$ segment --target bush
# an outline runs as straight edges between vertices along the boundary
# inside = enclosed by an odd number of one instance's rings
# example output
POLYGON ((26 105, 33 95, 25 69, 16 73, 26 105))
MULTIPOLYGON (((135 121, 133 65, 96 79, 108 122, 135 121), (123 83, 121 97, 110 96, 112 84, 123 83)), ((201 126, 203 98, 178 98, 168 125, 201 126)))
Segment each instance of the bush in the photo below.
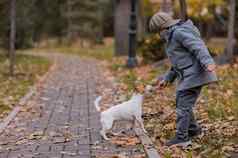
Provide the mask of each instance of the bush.
POLYGON ((150 35, 142 40, 143 41, 139 42, 139 49, 142 55, 144 62, 148 63, 149 62, 153 62, 161 60, 165 58, 166 56, 164 46, 164 42, 160 39, 159 35, 155 34, 156 35, 150 35))

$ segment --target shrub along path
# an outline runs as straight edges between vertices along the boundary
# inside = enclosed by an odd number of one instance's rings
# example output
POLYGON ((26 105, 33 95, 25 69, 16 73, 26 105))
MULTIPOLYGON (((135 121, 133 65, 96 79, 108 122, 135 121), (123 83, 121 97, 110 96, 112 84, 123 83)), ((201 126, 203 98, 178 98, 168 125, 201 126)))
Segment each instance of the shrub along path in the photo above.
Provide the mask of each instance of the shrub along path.
MULTIPOLYGON (((100 74, 98 73, 97 64, 94 60, 82 59, 76 56, 54 55, 56 62, 56 67, 48 77, 42 87, 37 96, 28 102, 28 105, 24 106, 21 111, 8 127, 3 134, 0 135, 0 158, 14 158, 18 157, 31 158, 61 158, 78 157, 82 158, 97 157, 104 157, 102 158, 124 155, 130 157, 143 157, 143 151, 138 141, 133 132, 129 131, 129 137, 127 136, 120 138, 120 141, 116 140, 108 142, 101 140, 99 133, 100 126, 99 119, 99 114, 94 107, 93 102, 96 97, 96 83, 100 78, 100 74)), ((48 57, 53 58, 49 54, 48 57)))

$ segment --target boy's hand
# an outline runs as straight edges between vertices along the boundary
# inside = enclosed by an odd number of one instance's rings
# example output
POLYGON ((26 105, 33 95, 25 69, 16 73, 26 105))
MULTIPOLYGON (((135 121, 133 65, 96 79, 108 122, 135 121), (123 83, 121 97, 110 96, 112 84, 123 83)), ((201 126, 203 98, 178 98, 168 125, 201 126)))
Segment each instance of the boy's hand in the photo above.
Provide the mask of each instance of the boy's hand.
POLYGON ((158 88, 161 89, 166 88, 164 87, 168 86, 169 82, 163 79, 164 80, 159 80, 158 83, 158 88))
POLYGON ((214 64, 211 64, 207 65, 207 70, 211 72, 215 72, 216 68, 216 65, 214 64))

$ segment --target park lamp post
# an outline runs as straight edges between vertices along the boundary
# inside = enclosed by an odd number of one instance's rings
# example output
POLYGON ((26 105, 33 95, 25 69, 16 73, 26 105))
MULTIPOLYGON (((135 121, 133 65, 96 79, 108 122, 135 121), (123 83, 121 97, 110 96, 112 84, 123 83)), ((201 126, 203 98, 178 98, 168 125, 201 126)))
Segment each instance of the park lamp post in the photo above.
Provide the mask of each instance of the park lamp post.
POLYGON ((131 2, 131 13, 130 17, 129 32, 129 50, 128 55, 127 66, 130 68, 135 68, 133 67, 137 66, 136 51, 137 35, 136 37, 137 33, 137 16, 136 18, 137 4, 138 0, 130 0, 131 2))

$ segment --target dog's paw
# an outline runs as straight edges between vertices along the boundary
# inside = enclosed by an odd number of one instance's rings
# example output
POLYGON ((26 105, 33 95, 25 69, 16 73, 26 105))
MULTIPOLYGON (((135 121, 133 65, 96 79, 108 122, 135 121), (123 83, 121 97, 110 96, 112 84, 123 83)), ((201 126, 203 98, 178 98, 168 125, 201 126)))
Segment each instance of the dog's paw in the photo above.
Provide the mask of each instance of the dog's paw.
POLYGON ((107 134, 101 131, 100 133, 102 138, 105 140, 107 140, 107 141, 111 139, 109 138, 105 135, 107 134))
POLYGON ((110 138, 106 137, 103 136, 102 138, 107 141, 110 141, 110 138))
POLYGON ((125 131, 121 131, 119 132, 113 132, 112 135, 114 136, 118 136, 122 135, 125 131))
POLYGON ((101 135, 101 138, 104 140, 109 141, 111 139, 106 136, 101 135))
POLYGON ((143 131, 145 134, 149 134, 148 133, 144 128, 143 131))

